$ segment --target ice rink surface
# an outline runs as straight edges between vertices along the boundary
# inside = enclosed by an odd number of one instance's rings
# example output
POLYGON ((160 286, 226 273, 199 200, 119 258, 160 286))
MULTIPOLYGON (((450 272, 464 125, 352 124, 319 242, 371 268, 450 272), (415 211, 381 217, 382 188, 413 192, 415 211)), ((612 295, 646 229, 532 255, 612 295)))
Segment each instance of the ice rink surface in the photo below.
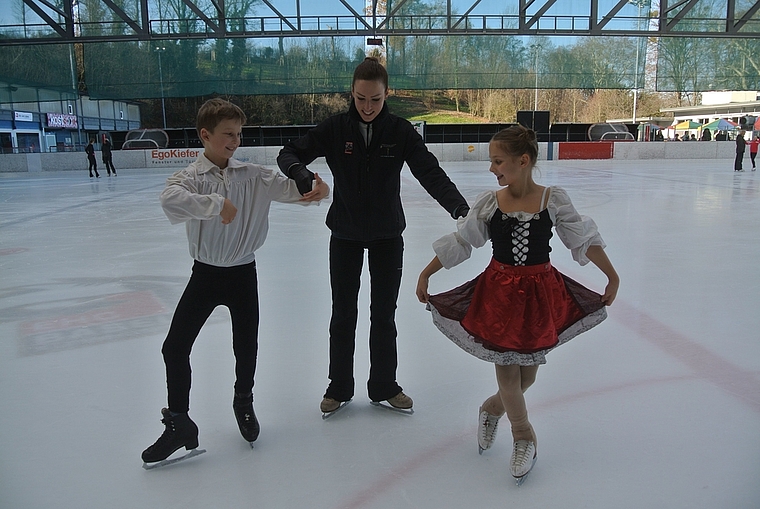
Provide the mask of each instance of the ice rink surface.
MULTIPOLYGON (((254 392, 262 433, 253 450, 240 436, 232 413, 233 361, 228 310, 216 309, 194 347, 191 415, 200 428, 200 444, 208 453, 176 465, 145 472, 139 454, 161 434, 160 411, 166 399, 161 344, 192 265, 182 225, 170 226, 157 201, 170 170, 119 170, 119 176, 89 180, 86 171, 0 176, 0 507, 9 509, 92 508, 320 508, 363 509, 504 507, 553 509, 758 509, 760 499, 760 173, 733 173, 731 160, 547 161, 541 162, 537 182, 565 187, 580 212, 596 219, 622 283, 606 322, 552 352, 526 397, 539 442, 539 460, 525 484, 516 488, 508 470, 512 440, 505 420, 493 448, 478 456, 476 437, 477 408, 496 388, 493 367, 464 353, 439 333, 413 294, 418 274, 432 256, 431 242, 454 229, 454 223, 405 169, 402 193, 407 217, 404 276, 397 315, 399 335, 399 382, 415 402, 415 415, 407 416, 372 407, 366 397, 368 309, 368 279, 365 271, 361 295, 356 357, 356 395, 352 404, 326 421, 317 408, 327 384, 329 315, 328 232, 324 222, 329 203, 316 207, 273 204, 269 239, 257 255, 261 305, 259 364, 254 392)), ((497 185, 485 162, 442 164, 468 200, 497 185)), ((471 261, 431 278, 431 293, 449 289, 477 275, 491 258, 488 246, 475 252, 471 261)), ((606 279, 593 265, 579 267, 555 235, 552 263, 566 274, 599 291, 606 279)), ((313 166, 331 184, 326 167, 313 166)))

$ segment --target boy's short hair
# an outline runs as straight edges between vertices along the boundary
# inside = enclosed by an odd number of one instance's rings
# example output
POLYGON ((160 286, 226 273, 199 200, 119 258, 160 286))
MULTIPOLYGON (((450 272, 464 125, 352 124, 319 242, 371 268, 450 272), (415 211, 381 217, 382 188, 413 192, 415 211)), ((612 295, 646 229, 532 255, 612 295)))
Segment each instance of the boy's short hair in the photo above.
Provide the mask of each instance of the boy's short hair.
POLYGON ((245 114, 240 107, 230 102, 220 98, 215 98, 207 101, 201 106, 198 112, 196 122, 196 127, 199 137, 201 129, 205 129, 211 133, 222 120, 236 120, 240 121, 241 125, 245 125, 247 118, 245 114))

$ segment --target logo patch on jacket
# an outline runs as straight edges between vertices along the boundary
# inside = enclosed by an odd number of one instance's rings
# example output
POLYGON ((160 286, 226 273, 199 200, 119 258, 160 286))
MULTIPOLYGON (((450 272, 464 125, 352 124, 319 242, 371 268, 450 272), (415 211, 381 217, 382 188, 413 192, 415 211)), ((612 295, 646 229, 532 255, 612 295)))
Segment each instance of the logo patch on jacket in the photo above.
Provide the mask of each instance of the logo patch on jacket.
POLYGON ((349 155, 353 153, 353 142, 351 141, 346 141, 344 147, 344 153, 349 155))
POLYGON ((396 144, 380 144, 380 158, 391 158, 395 157, 394 155, 396 144))

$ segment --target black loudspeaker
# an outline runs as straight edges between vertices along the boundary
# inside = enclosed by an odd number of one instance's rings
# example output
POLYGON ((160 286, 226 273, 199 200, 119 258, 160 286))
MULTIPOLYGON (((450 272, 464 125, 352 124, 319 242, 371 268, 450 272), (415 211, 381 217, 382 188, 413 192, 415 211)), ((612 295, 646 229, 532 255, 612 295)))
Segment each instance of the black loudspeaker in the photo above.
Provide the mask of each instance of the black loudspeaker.
POLYGON ((517 111, 517 123, 523 126, 535 130, 537 137, 537 141, 549 141, 550 125, 550 111, 517 111))
POLYGON ((533 129, 533 111, 517 111, 517 123, 527 128, 533 129))
POLYGON ((534 111, 534 126, 533 128, 536 133, 543 134, 548 134, 550 131, 549 127, 550 123, 550 111, 534 111))
POLYGON ((517 123, 525 127, 532 129, 537 133, 546 134, 550 132, 549 128, 550 122, 550 111, 517 111, 517 123))

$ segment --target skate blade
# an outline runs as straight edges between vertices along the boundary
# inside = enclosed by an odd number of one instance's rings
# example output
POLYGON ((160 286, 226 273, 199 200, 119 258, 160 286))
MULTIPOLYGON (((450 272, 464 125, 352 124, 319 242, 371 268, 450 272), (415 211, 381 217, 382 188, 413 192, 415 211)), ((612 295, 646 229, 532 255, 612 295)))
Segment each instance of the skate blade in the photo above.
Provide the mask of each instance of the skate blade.
POLYGON ((516 486, 521 486, 530 473, 537 460, 537 456, 534 456, 530 469, 523 475, 518 477, 514 475, 516 486))
POLYGON ((370 401, 371 405, 395 412, 405 415, 411 415, 415 412, 413 408, 406 409, 398 408, 394 407, 387 403, 381 402, 370 401))
POLYGON ((352 400, 351 398, 350 400, 346 401, 340 403, 340 406, 333 411, 331 412, 323 413, 322 415, 322 419, 325 420, 333 416, 348 405, 352 400))
POLYGON ((152 463, 143 463, 143 468, 147 470, 151 470, 180 462, 187 459, 200 455, 207 451, 204 449, 192 449, 187 453, 182 456, 175 458, 171 459, 167 459, 152 463))

